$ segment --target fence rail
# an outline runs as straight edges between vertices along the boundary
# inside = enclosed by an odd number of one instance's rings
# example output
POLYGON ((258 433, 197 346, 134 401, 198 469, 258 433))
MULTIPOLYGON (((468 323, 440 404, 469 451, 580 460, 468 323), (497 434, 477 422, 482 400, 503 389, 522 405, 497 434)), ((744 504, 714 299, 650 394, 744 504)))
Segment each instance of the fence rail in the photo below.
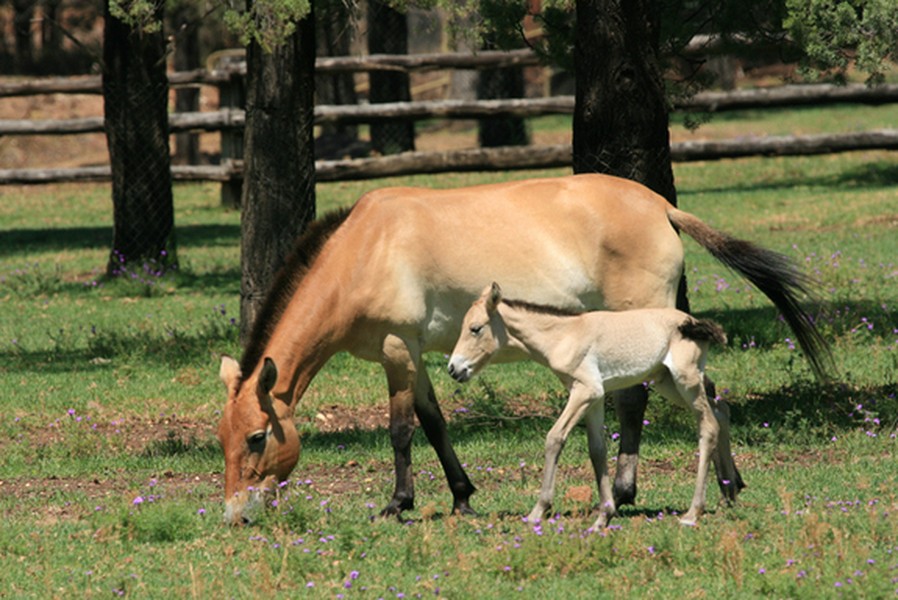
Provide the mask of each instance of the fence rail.
MULTIPOLYGON (((443 152, 409 152, 385 157, 343 160, 316 160, 316 178, 320 181, 356 180, 415 174, 494 170, 515 170, 563 167, 571 165, 572 149, 569 144, 533 147, 484 148, 443 152)), ((671 145, 672 159, 676 162, 715 160, 753 156, 793 156, 864 150, 898 150, 898 129, 882 129, 860 133, 739 138, 732 140, 679 142, 671 145)), ((65 169, 17 169, 0 170, 0 183, 21 185, 87 181, 109 181, 112 174, 108 166, 65 169)), ((230 182, 242 179, 243 162, 234 160, 222 165, 192 166, 171 166, 175 181, 207 181, 230 182)))
MULTIPOLYGON (((315 162, 318 180, 360 179, 409 174, 472 170, 547 168, 571 164, 570 145, 539 147, 476 149, 447 152, 409 152, 398 155, 372 158, 315 162)), ((315 124, 349 124, 372 123, 398 119, 474 119, 488 117, 532 117, 550 114, 573 114, 575 100, 573 95, 531 99, 463 101, 453 100, 315 107, 315 124)), ((674 105, 678 110, 715 112, 751 108, 769 108, 844 103, 873 105, 898 102, 898 85, 863 86, 819 84, 721 92, 703 92, 674 105)), ((898 149, 898 130, 889 129, 849 134, 685 142, 672 144, 672 156, 675 161, 711 160, 759 155, 792 155, 874 149, 898 149)), ((530 49, 510 52, 486 51, 475 54, 374 55, 362 57, 328 57, 315 60, 318 72, 351 72, 381 70, 418 71, 440 69, 477 69, 540 64, 530 49)), ((239 135, 246 122, 243 109, 226 107, 216 111, 169 114, 170 132, 221 132, 229 138, 239 135)), ((56 120, 0 120, 0 135, 66 135, 104 132, 103 117, 56 120)), ((33 184, 72 181, 104 181, 110 179, 109 166, 68 169, 0 169, 0 184, 33 184)), ((58 93, 98 94, 103 90, 100 76, 0 83, 0 97, 58 93)), ((224 60, 224 68, 171 73, 168 80, 172 86, 218 85, 224 104, 228 89, 245 74, 245 63, 239 60, 224 60)), ((232 186, 242 178, 242 162, 222 154, 222 166, 172 166, 174 179, 220 181, 232 186)))

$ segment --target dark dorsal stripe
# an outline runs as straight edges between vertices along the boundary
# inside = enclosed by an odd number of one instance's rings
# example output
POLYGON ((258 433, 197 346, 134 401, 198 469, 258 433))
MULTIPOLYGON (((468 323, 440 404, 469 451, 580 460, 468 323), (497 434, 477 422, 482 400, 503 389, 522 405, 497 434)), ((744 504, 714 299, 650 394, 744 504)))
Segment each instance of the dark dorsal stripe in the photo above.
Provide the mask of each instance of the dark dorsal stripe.
POLYGON ((352 208, 343 208, 328 213, 322 217, 308 224, 296 243, 285 263, 276 276, 263 304, 257 316, 240 364, 241 372, 245 378, 251 373, 262 358, 264 350, 287 305, 325 243, 333 233, 346 219, 352 208))
POLYGON ((577 316, 583 312, 555 306, 541 305, 520 300, 508 299, 503 298, 501 302, 513 308, 539 314, 545 314, 555 316, 577 316))

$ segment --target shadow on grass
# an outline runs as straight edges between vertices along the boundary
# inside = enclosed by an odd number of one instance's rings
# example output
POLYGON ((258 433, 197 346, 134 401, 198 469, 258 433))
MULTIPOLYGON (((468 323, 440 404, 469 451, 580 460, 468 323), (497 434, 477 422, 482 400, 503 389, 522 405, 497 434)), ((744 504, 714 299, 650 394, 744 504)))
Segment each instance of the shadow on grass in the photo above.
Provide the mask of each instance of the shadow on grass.
MULTIPOLYGON (((112 240, 112 227, 73 227, 71 228, 17 229, 4 231, 0 245, 0 255, 11 256, 20 254, 25 255, 36 252, 59 251, 78 249, 87 249, 108 248, 112 240)), ((199 225, 175 226, 179 248, 227 246, 231 247, 239 244, 240 232, 240 225, 226 225, 209 224, 199 225)))
POLYGON ((826 176, 811 174, 804 176, 791 170, 780 179, 761 182, 750 185, 736 183, 732 186, 700 187, 678 190, 679 197, 687 197, 691 194, 698 193, 725 193, 784 189, 789 190, 797 187, 824 188, 828 193, 836 189, 864 189, 869 190, 892 187, 898 184, 898 165, 884 162, 876 162, 862 165, 855 168, 843 170, 826 176))
POLYGON ((142 331, 124 332, 102 332, 92 336, 88 342, 88 348, 40 350, 32 351, 17 349, 0 353, 0 366, 22 373, 29 372, 47 374, 72 373, 87 373, 118 368, 127 363, 146 363, 161 364, 175 368, 206 361, 211 354, 218 354, 224 345, 232 345, 236 342, 238 334, 236 326, 223 323, 209 326, 201 333, 186 333, 175 331, 163 334, 142 331))
POLYGON ((186 440, 174 431, 169 431, 165 439, 150 442, 141 454, 142 458, 170 458, 188 456, 204 459, 213 460, 221 459, 221 447, 213 440, 207 440, 201 441, 192 436, 186 440))

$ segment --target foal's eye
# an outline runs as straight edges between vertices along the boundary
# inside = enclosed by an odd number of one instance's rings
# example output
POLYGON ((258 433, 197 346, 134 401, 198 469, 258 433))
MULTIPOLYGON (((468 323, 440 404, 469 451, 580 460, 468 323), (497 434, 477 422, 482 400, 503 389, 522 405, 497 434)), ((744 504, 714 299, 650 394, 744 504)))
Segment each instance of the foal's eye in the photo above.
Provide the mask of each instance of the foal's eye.
POLYGON ((247 437, 247 443, 251 451, 260 451, 264 446, 266 440, 267 434, 265 431, 260 431, 252 434, 247 437))
POLYGON ((480 335, 482 331, 484 326, 482 325, 475 325, 470 327, 470 333, 474 336, 478 336, 480 335))

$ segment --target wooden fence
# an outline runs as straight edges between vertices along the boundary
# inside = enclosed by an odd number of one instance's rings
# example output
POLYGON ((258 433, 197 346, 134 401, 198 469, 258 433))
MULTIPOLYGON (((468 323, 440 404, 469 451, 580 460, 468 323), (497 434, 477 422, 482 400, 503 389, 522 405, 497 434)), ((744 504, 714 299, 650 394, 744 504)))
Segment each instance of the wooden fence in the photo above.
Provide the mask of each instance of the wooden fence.
MULTIPOLYGON (((531 169, 571 165, 571 145, 458 150, 449 152, 412 152, 376 158, 316 161, 316 174, 319 181, 346 180, 456 171, 531 169)), ((172 171, 175 180, 221 181, 233 196, 242 178, 242 132, 244 121, 240 91, 245 65, 237 61, 226 68, 169 74, 171 86, 212 85, 219 87, 222 107, 214 112, 171 113, 170 132, 222 131, 222 161, 220 165, 174 165, 172 171)), ((346 106, 315 106, 315 123, 355 124, 397 119, 471 119, 502 116, 532 117, 550 114, 573 114, 574 104, 572 95, 532 99, 466 101, 452 100, 346 106)), ((898 149, 898 129, 888 129, 848 134, 746 138, 735 140, 682 142, 672 144, 673 161, 713 160, 758 155, 797 155, 873 149, 898 149)), ((795 85, 766 89, 700 93, 674 107, 679 110, 712 112, 751 108, 789 107, 840 103, 881 104, 898 102, 898 85, 865 86, 795 85)), ((509 52, 483 52, 476 54, 430 54, 403 56, 372 55, 365 57, 322 58, 316 61, 316 71, 323 73, 383 70, 420 71, 440 69, 472 69, 538 65, 537 57, 528 50, 509 52)), ((104 132, 103 117, 56 120, 0 120, 0 135, 66 135, 104 132)), ((102 181, 111 179, 109 166, 64 169, 0 169, 0 184, 34 184, 73 181, 102 181)), ((97 76, 0 83, 0 97, 60 93, 101 94, 101 79, 97 76)))

